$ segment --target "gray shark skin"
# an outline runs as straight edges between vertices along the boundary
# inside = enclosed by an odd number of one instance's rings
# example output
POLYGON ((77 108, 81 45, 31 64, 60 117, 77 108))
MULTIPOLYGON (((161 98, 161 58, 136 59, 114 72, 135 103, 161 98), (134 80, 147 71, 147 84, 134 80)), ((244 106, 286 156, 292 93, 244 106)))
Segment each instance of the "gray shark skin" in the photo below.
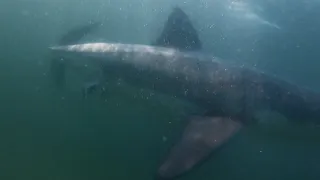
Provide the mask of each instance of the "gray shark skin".
POLYGON ((69 59, 69 64, 85 64, 90 61, 103 71, 108 78, 116 80, 120 79, 133 86, 149 89, 191 102, 203 108, 207 112, 196 117, 190 117, 189 122, 179 141, 172 147, 167 157, 160 166, 156 175, 156 179, 172 179, 185 174, 205 160, 213 151, 223 145, 248 123, 253 123, 256 111, 267 108, 279 112, 290 120, 302 123, 320 123, 320 94, 300 87, 279 78, 249 67, 241 66, 223 61, 213 55, 201 53, 198 46, 193 47, 186 42, 196 42, 198 38, 195 31, 182 29, 190 26, 190 22, 185 24, 179 29, 171 19, 176 17, 181 20, 181 17, 188 17, 175 9, 173 15, 165 26, 164 31, 157 40, 156 46, 137 44, 105 43, 89 43, 50 47, 52 52, 69 59), (179 32, 188 40, 175 39, 165 40, 170 37, 179 32), (175 27, 175 32, 169 29, 175 27))

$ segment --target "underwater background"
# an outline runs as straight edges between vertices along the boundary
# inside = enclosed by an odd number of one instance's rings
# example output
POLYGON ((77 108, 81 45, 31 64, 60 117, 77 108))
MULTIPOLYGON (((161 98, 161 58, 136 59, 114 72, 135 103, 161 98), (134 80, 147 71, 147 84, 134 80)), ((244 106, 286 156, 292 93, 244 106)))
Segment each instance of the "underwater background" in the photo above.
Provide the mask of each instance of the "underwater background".
MULTIPOLYGON (((74 85, 64 92, 57 92, 48 76, 49 62, 48 47, 54 45, 61 35, 74 27, 93 21, 101 22, 104 26, 87 39, 103 40, 126 43, 137 43, 150 44, 159 34, 172 8, 177 5, 187 13, 198 31, 205 50, 227 61, 237 61, 249 64, 278 75, 298 84, 320 91, 320 56, 319 52, 320 24, 320 0, 314 0, 190 0, 40 0, 0 0, 0 83, 0 180, 7 180, 102 180, 142 180, 152 179, 160 163, 183 129, 182 116, 186 110, 197 111, 193 105, 157 94, 152 98, 146 98, 140 90, 129 87, 109 87, 107 99, 92 98, 83 101, 78 84, 79 80, 74 76, 74 85)), ((201 166, 182 178, 187 180, 200 179, 230 180, 235 179, 282 179, 320 179, 320 127, 301 127, 284 122, 269 114, 262 123, 248 127, 201 166)))

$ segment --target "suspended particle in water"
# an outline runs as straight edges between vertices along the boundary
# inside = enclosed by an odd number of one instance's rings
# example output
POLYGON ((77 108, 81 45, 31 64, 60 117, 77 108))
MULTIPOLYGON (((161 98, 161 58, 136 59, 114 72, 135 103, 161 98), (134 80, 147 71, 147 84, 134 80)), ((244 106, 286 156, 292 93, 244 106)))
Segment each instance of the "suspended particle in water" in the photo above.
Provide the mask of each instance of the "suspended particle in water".
POLYGON ((165 142, 167 141, 167 137, 166 136, 162 136, 162 141, 165 142))

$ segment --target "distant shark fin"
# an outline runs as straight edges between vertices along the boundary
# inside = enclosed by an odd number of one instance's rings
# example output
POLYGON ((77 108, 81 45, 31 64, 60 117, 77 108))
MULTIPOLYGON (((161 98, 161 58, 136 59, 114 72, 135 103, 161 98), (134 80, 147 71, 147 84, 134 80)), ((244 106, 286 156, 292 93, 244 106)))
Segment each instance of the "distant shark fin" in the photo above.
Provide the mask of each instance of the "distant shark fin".
POLYGON ((218 117, 193 117, 185 129, 183 134, 179 142, 174 145, 165 161, 160 167, 158 171, 157 179, 171 179, 175 178, 184 174, 193 168, 201 162, 210 155, 212 151, 218 148, 225 143, 234 135, 238 132, 243 125, 239 122, 230 118, 218 117))
POLYGON ((202 49, 202 44, 198 36, 197 32, 193 26, 188 16, 179 7, 175 7, 172 12, 169 16, 168 19, 165 24, 163 30, 161 34, 152 45, 167 47, 175 48, 180 50, 193 51, 199 50, 202 49))

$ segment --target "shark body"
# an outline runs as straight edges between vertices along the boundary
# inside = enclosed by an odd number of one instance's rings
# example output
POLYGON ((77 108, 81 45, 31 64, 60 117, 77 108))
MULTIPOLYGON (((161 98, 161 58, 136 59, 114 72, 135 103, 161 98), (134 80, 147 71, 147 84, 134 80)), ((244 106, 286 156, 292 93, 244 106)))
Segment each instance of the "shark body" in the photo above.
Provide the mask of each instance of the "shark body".
POLYGON ((272 109, 284 115, 290 120, 306 123, 320 123, 320 94, 281 79, 258 70, 225 62, 212 55, 201 53, 201 43, 187 15, 180 8, 175 8, 169 18, 161 35, 153 45, 110 43, 91 43, 67 45, 51 47, 52 52, 69 58, 76 62, 83 58, 97 65, 108 78, 121 79, 134 86, 150 89, 194 103, 206 110, 206 113, 194 117, 190 117, 189 122, 180 140, 170 151, 167 157, 158 169, 157 177, 163 179, 170 179, 180 176, 193 168, 207 157, 217 148, 226 142, 244 126, 254 120, 255 113, 264 108, 272 109))

